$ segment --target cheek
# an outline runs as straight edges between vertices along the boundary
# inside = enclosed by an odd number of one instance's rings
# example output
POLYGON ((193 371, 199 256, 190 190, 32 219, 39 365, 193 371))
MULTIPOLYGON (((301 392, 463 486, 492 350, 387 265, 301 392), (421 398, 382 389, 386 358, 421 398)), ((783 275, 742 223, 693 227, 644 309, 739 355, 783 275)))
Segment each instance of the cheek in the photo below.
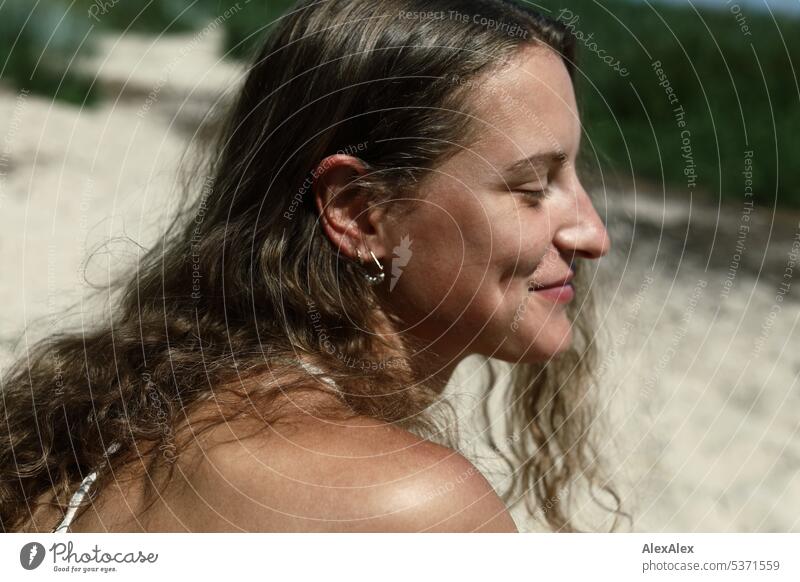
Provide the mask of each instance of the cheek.
POLYGON ((392 275, 397 279, 392 293, 398 299, 402 298, 404 303, 421 311, 431 312, 469 297, 487 269, 487 257, 483 256, 480 247, 475 247, 470 240, 465 239, 466 232, 445 218, 438 225, 425 228, 415 228, 408 234, 409 246, 409 259, 401 271, 393 266, 398 259, 393 259, 392 275))
MULTIPOLYGON (((491 225, 479 203, 466 197, 462 204, 445 204, 443 200, 436 203, 428 200, 421 202, 421 207, 406 218, 403 224, 394 228, 393 236, 395 240, 408 240, 409 258, 403 276, 406 288, 413 282, 418 289, 406 289, 410 292, 423 291, 439 300, 453 287, 460 286, 459 281, 465 278, 470 280, 486 271, 490 263, 491 253, 491 225)), ((398 255, 396 246, 393 255, 398 255)))
POLYGON ((536 215, 534 209, 518 206, 511 200, 499 197, 490 200, 493 204, 481 204, 473 198, 463 197, 459 204, 437 204, 422 202, 426 206, 410 216, 408 221, 395 232, 395 239, 402 241, 394 250, 392 263, 401 269, 394 288, 427 308, 444 302, 486 300, 483 296, 488 293, 493 296, 491 301, 500 301, 506 292, 516 294, 542 262, 550 245, 548 224, 543 214, 536 215))
POLYGON ((498 229, 494 241, 494 249, 492 255, 492 261, 498 271, 503 272, 501 280, 512 282, 518 279, 529 280, 537 269, 542 265, 551 246, 551 238, 546 224, 533 220, 528 217, 519 217, 519 220, 509 219, 502 229, 498 229))

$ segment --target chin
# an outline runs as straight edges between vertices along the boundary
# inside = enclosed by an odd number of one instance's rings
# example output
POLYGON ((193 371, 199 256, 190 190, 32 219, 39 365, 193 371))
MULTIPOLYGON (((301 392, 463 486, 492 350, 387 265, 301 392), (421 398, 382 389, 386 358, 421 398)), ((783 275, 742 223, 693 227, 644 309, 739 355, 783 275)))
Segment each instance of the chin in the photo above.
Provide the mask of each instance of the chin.
POLYGON ((516 319, 506 320, 495 320, 492 330, 480 335, 478 330, 471 330, 471 335, 481 338, 470 346, 469 352, 511 363, 544 363, 570 350, 573 344, 573 324, 565 313, 545 318, 544 325, 542 319, 533 317, 528 321, 516 319))
POLYGON ((541 363, 557 357, 571 349, 573 339, 571 326, 567 325, 562 328, 554 326, 546 330, 537 330, 530 334, 526 334, 524 340, 521 336, 520 341, 515 343, 517 357, 512 360, 521 363, 541 363))

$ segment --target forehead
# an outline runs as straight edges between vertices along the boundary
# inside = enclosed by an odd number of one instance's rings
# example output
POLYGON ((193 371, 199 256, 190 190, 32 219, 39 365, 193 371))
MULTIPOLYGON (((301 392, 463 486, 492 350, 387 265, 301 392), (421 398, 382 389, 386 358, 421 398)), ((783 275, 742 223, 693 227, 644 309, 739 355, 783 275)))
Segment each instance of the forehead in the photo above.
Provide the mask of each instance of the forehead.
POLYGON ((571 78, 560 56, 546 46, 525 47, 505 68, 485 77, 475 85, 475 109, 477 120, 479 141, 496 151, 516 157, 557 149, 569 154, 574 153, 580 140, 580 122, 571 78))

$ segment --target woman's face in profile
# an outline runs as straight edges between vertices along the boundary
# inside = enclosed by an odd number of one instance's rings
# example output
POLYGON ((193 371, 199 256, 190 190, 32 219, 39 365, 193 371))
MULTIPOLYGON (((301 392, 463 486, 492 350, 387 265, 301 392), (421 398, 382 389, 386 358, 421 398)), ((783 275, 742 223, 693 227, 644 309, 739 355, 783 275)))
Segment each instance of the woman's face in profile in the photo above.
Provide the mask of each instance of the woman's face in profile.
POLYGON ((610 244, 606 229, 576 175, 575 162, 580 143, 581 130, 571 78, 560 58, 552 50, 537 47, 524 50, 504 71, 469 83, 477 108, 478 139, 439 167, 421 183, 419 204, 412 212, 388 224, 395 249, 387 276, 395 280, 387 299, 408 325, 406 330, 432 343, 432 349, 445 356, 480 353, 508 361, 542 361, 566 349, 571 344, 571 327, 565 308, 572 299, 571 264, 574 260, 595 259, 607 254, 610 244))

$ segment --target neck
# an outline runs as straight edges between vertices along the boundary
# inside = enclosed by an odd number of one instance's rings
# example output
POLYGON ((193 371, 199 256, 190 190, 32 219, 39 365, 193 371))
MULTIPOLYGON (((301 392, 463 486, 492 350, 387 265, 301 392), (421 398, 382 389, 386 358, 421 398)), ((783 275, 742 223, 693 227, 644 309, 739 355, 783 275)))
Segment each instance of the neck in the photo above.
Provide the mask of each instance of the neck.
POLYGON ((375 332, 385 340, 389 340, 391 346, 388 351, 388 357, 404 362, 410 367, 413 377, 418 381, 430 383, 437 392, 441 393, 451 378, 456 367, 468 354, 455 350, 449 342, 441 341, 432 341, 404 330, 405 326, 394 318, 388 316, 381 309, 378 314, 378 321, 375 332))

